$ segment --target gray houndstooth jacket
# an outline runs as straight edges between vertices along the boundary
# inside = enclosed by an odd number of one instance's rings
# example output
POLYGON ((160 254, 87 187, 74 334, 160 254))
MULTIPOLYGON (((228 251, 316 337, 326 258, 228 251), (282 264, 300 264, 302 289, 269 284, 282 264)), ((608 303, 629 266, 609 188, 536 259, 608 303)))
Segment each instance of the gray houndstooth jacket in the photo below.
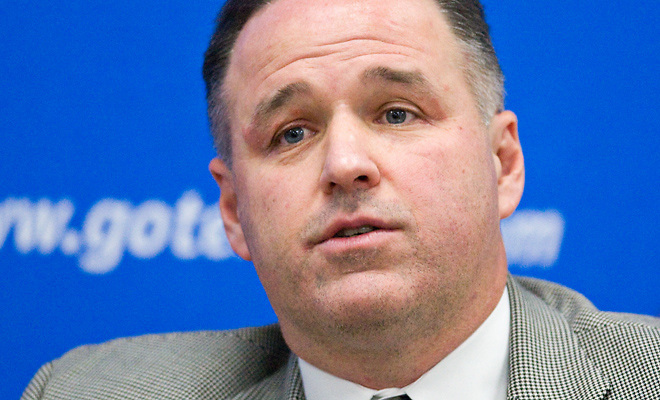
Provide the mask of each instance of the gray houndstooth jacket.
MULTIPOLYGON (((179 333, 118 339, 104 344, 80 347, 41 368, 23 394, 22 400, 89 399, 218 399, 305 399, 296 357, 289 352, 277 325, 260 328, 249 328, 234 331, 179 333)), ((660 320, 641 316, 600 312, 580 294, 558 285, 534 279, 510 277, 508 283, 512 318, 511 322, 509 399, 627 399, 660 399, 660 320)))

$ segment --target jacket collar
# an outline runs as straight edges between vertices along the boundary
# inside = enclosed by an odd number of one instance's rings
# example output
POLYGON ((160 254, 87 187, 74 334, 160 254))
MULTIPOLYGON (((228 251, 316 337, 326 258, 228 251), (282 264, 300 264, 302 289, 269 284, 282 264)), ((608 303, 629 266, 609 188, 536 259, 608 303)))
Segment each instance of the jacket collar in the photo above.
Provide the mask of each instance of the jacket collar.
MULTIPOLYGON (((603 399, 611 389, 610 382, 586 355, 570 325, 567 316, 524 287, 524 281, 520 282, 510 276, 507 282, 511 307, 510 374, 507 398, 512 400, 541 399, 579 399, 590 400, 603 399)), ((564 303, 563 307, 570 311, 570 305, 564 303)))

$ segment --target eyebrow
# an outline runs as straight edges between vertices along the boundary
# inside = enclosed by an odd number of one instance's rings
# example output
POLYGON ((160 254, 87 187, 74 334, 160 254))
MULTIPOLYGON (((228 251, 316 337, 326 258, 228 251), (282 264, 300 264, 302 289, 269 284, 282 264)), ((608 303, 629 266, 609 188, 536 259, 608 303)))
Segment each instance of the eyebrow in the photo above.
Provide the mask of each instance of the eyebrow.
POLYGON ((299 82, 290 83, 277 91, 274 95, 263 100, 258 104, 253 115, 252 120, 258 124, 266 120, 279 109, 283 107, 292 100, 296 95, 311 93, 311 88, 309 84, 300 80, 299 82))
MULTIPOLYGON (((273 95, 259 102, 251 119, 256 125, 260 125, 276 112, 294 99, 297 95, 308 94, 312 91, 311 86, 306 82, 302 81, 298 81, 289 84, 281 88, 273 95)), ((432 86, 428 80, 419 72, 394 69, 389 67, 379 66, 366 70, 362 75, 362 81, 382 80, 412 86, 421 91, 428 92, 432 92, 432 86)))

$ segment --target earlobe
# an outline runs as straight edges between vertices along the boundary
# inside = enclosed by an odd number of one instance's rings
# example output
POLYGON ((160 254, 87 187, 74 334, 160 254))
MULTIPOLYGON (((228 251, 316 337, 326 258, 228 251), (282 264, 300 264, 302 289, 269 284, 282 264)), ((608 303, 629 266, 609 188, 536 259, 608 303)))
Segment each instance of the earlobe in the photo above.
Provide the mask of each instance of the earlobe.
POLYGON ((500 219, 504 219, 513 213, 521 199, 524 187, 524 162, 522 150, 518 135, 518 124, 516 115, 510 111, 503 111, 494 116, 489 127, 492 143, 492 147, 493 155, 498 182, 498 202, 500 219))
POLYGON ((216 157, 209 164, 209 169, 220 190, 219 208, 222 217, 227 238, 233 250, 243 259, 250 261, 251 257, 249 252, 240 220, 238 214, 238 201, 232 172, 222 160, 216 157))

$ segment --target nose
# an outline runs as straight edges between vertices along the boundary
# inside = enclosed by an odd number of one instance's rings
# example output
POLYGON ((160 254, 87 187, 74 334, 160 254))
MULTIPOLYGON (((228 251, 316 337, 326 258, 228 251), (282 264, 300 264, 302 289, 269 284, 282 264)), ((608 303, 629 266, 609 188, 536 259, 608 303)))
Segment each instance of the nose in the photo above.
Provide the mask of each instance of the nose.
POLYGON ((326 153, 321 178, 321 184, 325 192, 329 194, 339 189, 346 192, 368 189, 379 184, 381 176, 379 168, 373 157, 373 139, 367 127, 358 119, 345 116, 334 118, 327 128, 326 137, 326 153))

